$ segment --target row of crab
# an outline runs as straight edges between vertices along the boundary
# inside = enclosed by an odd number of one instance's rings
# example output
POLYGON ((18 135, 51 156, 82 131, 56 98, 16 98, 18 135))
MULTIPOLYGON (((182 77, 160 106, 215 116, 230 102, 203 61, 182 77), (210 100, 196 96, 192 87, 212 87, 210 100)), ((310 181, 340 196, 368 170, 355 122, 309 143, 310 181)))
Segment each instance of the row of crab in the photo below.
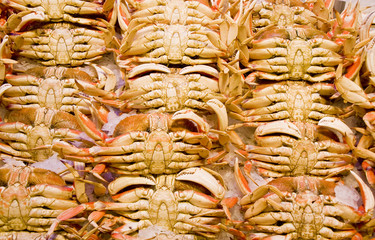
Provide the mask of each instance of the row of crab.
POLYGON ((359 1, 349 2, 341 14, 332 10, 334 2, 328 1, 261 1, 249 1, 249 20, 251 24, 250 37, 242 42, 248 47, 239 49, 239 63, 232 64, 231 69, 243 78, 243 91, 234 95, 227 103, 229 116, 239 121, 228 128, 233 144, 238 147, 237 153, 244 161, 237 160, 235 164, 235 173, 236 179, 244 196, 240 203, 246 211, 241 226, 234 224, 238 229, 247 230, 248 235, 240 234, 241 238, 258 239, 370 239, 373 233, 373 211, 374 197, 366 183, 356 173, 359 159, 370 184, 373 185, 371 153, 372 140, 369 131, 360 128, 360 120, 363 116, 367 126, 372 121, 367 109, 372 109, 371 95, 372 87, 368 80, 371 75, 371 52, 373 37, 368 33, 375 14, 371 13, 364 19, 360 21, 359 1), (365 135, 359 141, 352 130, 343 120, 353 115, 359 116, 357 123, 351 123, 357 131, 365 135), (256 128, 251 138, 238 130, 244 127, 256 128), (356 194, 352 187, 360 189, 362 196, 362 203, 358 202, 361 197, 350 198, 356 194), (356 221, 347 210, 341 209, 341 203, 356 213, 356 221), (241 172, 240 165, 244 166, 245 175, 241 172), (352 183, 355 178, 358 184, 352 183), (249 186, 248 180, 254 183, 249 186), (336 206, 331 209, 333 202, 336 206))
MULTIPOLYGON (((84 173, 87 169, 83 164, 69 163, 58 158, 51 148, 52 144, 59 139, 80 139, 81 128, 73 115, 74 108, 87 114, 98 112, 99 121, 103 121, 100 117, 106 108, 94 107, 89 98, 93 96, 111 98, 116 87, 116 77, 112 69, 98 62, 112 47, 116 49, 117 43, 113 37, 115 32, 107 18, 108 12, 104 10, 104 3, 99 1, 16 1, 0 1, 1 23, 1 51, 1 109, 2 113, 1 134, 1 190, 0 239, 48 239, 47 232, 58 216, 68 209, 78 206, 80 202, 88 201, 84 192, 86 183, 92 183, 95 187, 95 192, 102 195, 107 189, 95 182, 84 179, 84 173), (83 181, 76 181, 80 176, 83 181)), ((86 239, 93 234, 82 228, 82 232, 71 224, 68 228, 61 228, 53 234, 52 239, 86 239)), ((85 221, 82 217, 73 223, 79 225, 85 221)))
MULTIPOLYGON (((40 171, 33 166, 45 166, 37 162, 64 163, 71 173, 59 172, 63 179, 74 182, 69 199, 73 204, 57 207, 34 201, 33 194, 15 195, 4 192, 3 200, 17 210, 17 203, 23 202, 28 208, 20 208, 22 213, 2 214, 4 238, 27 239, 31 238, 72 239, 125 239, 141 237, 140 231, 155 226, 163 230, 159 235, 173 234, 170 238, 215 239, 221 231, 220 225, 229 213, 227 209, 232 200, 224 199, 226 188, 221 175, 203 166, 219 161, 227 152, 228 137, 225 131, 228 125, 224 94, 220 94, 218 80, 221 74, 215 64, 218 57, 229 56, 221 42, 216 42, 222 20, 218 20, 220 4, 194 1, 70 1, 62 3, 17 1, 1 2, 4 7, 3 40, 1 45, 4 83, 1 87, 1 101, 7 112, 4 117, 4 123, 0 124, 1 154, 5 164, 15 164, 14 160, 22 161, 31 166, 12 168, 8 171, 18 171, 20 175, 27 171, 40 171), (207 123, 207 117, 201 114, 217 115, 217 126, 207 123), (115 28, 123 33, 123 40, 119 49, 115 28), (123 69, 121 73, 109 54, 118 55, 116 64, 123 69), (26 215, 38 215, 38 220, 29 221, 26 215), (53 161, 57 153, 62 160, 53 161), (16 222, 25 222, 21 228, 16 222), (23 68, 27 63, 34 67, 23 68), (159 113, 147 113, 156 109, 159 113), (44 226, 37 229, 34 225, 44 226), (57 209, 53 213, 48 209, 57 209)), ((25 177, 24 184, 15 189, 9 179, 4 181, 4 188, 27 193, 28 187, 36 184, 25 177)))

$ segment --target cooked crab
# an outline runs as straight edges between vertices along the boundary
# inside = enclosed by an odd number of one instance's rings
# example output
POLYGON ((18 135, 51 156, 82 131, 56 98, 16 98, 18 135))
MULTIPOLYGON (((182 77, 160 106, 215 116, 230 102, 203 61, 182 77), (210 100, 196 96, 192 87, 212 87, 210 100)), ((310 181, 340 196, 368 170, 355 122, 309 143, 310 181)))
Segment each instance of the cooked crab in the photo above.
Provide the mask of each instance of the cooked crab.
POLYGON ((319 177, 329 178, 345 171, 351 170, 355 161, 354 157, 350 154, 350 150, 354 148, 355 139, 354 134, 348 126, 338 119, 326 117, 319 122, 319 126, 312 124, 301 122, 277 121, 265 124, 258 127, 253 134, 257 145, 242 145, 243 150, 237 151, 242 155, 250 160, 250 164, 256 167, 257 170, 262 176, 276 178, 286 176, 296 176, 307 175, 319 177))
POLYGON ((133 109, 148 110, 157 109, 164 112, 174 112, 185 109, 212 110, 206 103, 211 99, 218 99, 224 103, 225 97, 219 93, 219 88, 218 83, 219 73, 215 68, 204 65, 198 65, 185 67, 181 69, 172 69, 160 64, 143 64, 133 68, 127 75, 127 82, 130 86, 119 96, 120 104, 122 109, 133 109), (121 102, 125 100, 125 104, 121 102))
POLYGON ((199 33, 208 31, 220 38, 218 34, 214 31, 206 28, 200 25, 180 25, 176 24, 172 25, 158 23, 149 26, 139 25, 130 31, 128 35, 124 37, 120 50, 121 54, 118 61, 122 65, 126 65, 138 63, 182 64, 187 65, 207 64, 216 63, 218 57, 222 57, 226 55, 225 51, 218 48, 208 38, 206 33, 199 33))
POLYGON ((252 30, 257 32, 270 25, 274 24, 279 27, 292 27, 296 25, 304 25, 313 28, 322 28, 327 21, 328 21, 333 7, 334 1, 330 0, 324 1, 307 2, 296 0, 267 0, 263 1, 259 0, 250 10, 252 15, 251 20, 252 30), (319 22, 319 20, 325 20, 326 22, 319 22))
MULTIPOLYGON (((360 187, 362 196, 364 212, 358 208, 357 204, 349 205, 339 196, 339 192, 342 185, 318 178, 304 176, 296 177, 287 177, 275 179, 267 184, 259 187, 251 193, 246 190, 246 186, 241 187, 246 195, 242 198, 240 202, 246 210, 244 217, 245 223, 254 226, 254 233, 250 234, 250 239, 355 239, 362 238, 357 225, 365 223, 371 219, 370 214, 374 207, 374 198, 372 193, 359 176, 352 172, 360 187)), ((239 178, 239 184, 245 184, 239 178)))
POLYGON ((63 1, 52 1, 42 0, 38 1, 28 0, 3 0, 0 2, 14 9, 18 12, 9 17, 6 26, 9 31, 19 31, 26 27, 31 25, 36 22, 67 22, 85 25, 100 26, 105 26, 103 5, 98 1, 73 0, 63 1), (102 18, 102 20, 97 20, 98 16, 102 18))
MULTIPOLYGON (((81 126, 86 132, 99 146, 95 146, 90 148, 78 148, 65 142, 57 142, 53 145, 53 149, 66 159, 75 161, 99 164, 107 163, 111 169, 118 173, 125 174, 162 174, 175 173, 181 170, 189 167, 200 166, 217 161, 223 157, 226 153, 221 144, 226 144, 224 139, 211 134, 210 126, 201 117, 190 111, 179 111, 172 115, 159 113, 147 114, 139 114, 130 116, 121 121, 116 127, 112 138, 108 138, 105 133, 93 127, 93 123, 88 120, 85 116, 77 112, 76 115, 80 117, 81 126), (212 157, 212 150, 214 150, 218 153, 212 157)), ((225 129, 226 123, 222 123, 221 129, 225 129)))
POLYGON ((332 105, 328 98, 338 92, 333 84, 325 83, 316 83, 312 84, 302 81, 289 81, 272 84, 263 84, 256 87, 243 96, 233 100, 232 102, 227 102, 230 117, 249 123, 265 122, 286 119, 293 121, 304 121, 312 123, 316 123, 324 117, 340 115, 344 113, 344 109, 332 105))
POLYGON ((114 239, 126 239, 130 237, 129 235, 137 235, 138 231, 153 225, 156 225, 166 230, 172 231, 185 237, 202 236, 209 239, 216 238, 220 230, 218 225, 225 216, 224 211, 220 203, 225 194, 225 188, 223 184, 223 180, 218 173, 211 170, 200 168, 188 168, 174 175, 140 176, 121 176, 109 184, 108 189, 113 199, 117 202, 96 202, 84 204, 66 211, 59 216, 49 231, 50 235, 60 222, 71 218, 85 211, 104 211, 108 214, 119 215, 122 217, 112 217, 105 219, 100 223, 99 228, 105 230, 104 226, 109 224, 111 227, 106 226, 114 239), (113 229, 114 224, 123 226, 113 229))
POLYGON ((92 28, 84 28, 68 23, 55 23, 43 25, 39 28, 23 32, 19 32, 12 38, 15 43, 15 51, 21 56, 38 60, 44 65, 65 65, 76 66, 99 59, 103 55, 108 52, 108 47, 112 44, 116 44, 113 40, 114 33, 106 28, 96 26, 92 28))
MULTIPOLYGON (((14 167, 12 168, 0 168, 0 180, 1 184, 0 189, 0 237, 10 235, 17 238, 22 235, 25 231, 40 233, 38 237, 44 237, 48 229, 54 221, 56 217, 66 210, 77 206, 77 202, 73 200, 73 188, 66 186, 64 180, 55 173, 48 170, 36 168, 24 167, 14 167)), ((69 238, 74 238, 73 234, 59 232, 58 234, 65 235, 69 238)))
POLYGON ((6 118, 6 123, 0 124, 0 138, 3 143, 0 143, 0 151, 5 154, 1 155, 10 155, 14 157, 18 157, 27 161, 42 161, 48 159, 53 153, 51 148, 43 149, 45 148, 38 149, 38 147, 42 147, 45 145, 51 145, 59 139, 68 139, 72 140, 76 139, 80 139, 80 127, 75 118, 71 114, 61 111, 56 111, 52 109, 42 108, 35 109, 31 108, 11 112, 6 118))
POLYGON ((79 96, 80 90, 90 96, 95 96, 107 99, 114 99, 116 97, 113 91, 116 84, 116 78, 113 72, 105 67, 100 67, 93 65, 95 76, 93 77, 87 73, 76 68, 54 67, 38 67, 30 69, 25 74, 15 73, 6 75, 6 80, 11 86, 6 89, 2 96, 2 104, 10 110, 18 110, 28 108, 35 108, 44 107, 69 112, 73 112, 73 108, 76 107, 85 114, 90 114, 90 108, 91 104, 83 98, 79 96))

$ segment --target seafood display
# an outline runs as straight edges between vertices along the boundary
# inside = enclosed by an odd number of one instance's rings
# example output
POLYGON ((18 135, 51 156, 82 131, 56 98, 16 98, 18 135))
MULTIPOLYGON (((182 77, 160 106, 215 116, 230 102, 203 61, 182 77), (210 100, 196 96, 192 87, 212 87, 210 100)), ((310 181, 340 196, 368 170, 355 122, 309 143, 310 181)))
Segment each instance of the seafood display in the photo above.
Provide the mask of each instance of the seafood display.
POLYGON ((359 0, 348 1, 343 10, 335 9, 335 0, 78 0, 60 1, 0 0, 0 239, 78 239, 146 239, 213 239, 226 240, 334 239, 372 239, 375 233, 375 189, 375 35, 372 29, 375 18, 375 8, 362 9, 359 0))

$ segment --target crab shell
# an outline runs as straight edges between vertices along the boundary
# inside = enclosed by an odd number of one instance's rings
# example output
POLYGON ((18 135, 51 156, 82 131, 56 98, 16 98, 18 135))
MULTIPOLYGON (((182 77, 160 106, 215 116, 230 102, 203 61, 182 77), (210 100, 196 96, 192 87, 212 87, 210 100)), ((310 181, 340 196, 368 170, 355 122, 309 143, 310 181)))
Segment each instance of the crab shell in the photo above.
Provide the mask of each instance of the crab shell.
POLYGON ((204 110, 211 110, 207 102, 212 99, 217 99, 223 102, 225 101, 225 97, 219 93, 219 88, 218 83, 219 73, 215 68, 204 65, 198 65, 185 67, 181 69, 171 69, 163 65, 150 63, 137 66, 130 70, 127 76, 127 82, 130 86, 119 97, 120 100, 125 100, 126 104, 121 108, 132 109, 137 109, 145 111, 153 109, 157 109, 164 112, 174 112, 185 109, 204 110))
POLYGON ((303 176, 291 178, 280 178, 272 181, 258 188, 254 192, 243 197, 240 202, 247 210, 245 214, 245 218, 248 223, 254 226, 255 233, 251 235, 252 238, 261 239, 311 239, 319 237, 334 239, 353 238, 357 233, 356 224, 368 222, 369 218, 368 213, 373 210, 374 204, 374 198, 370 190, 363 182, 358 175, 354 175, 355 179, 359 182, 365 207, 365 214, 342 202, 340 198, 336 196, 337 192, 338 184, 317 178, 303 176))
POLYGON ((252 10, 251 23, 252 30, 256 32, 260 31, 269 25, 273 24, 280 28, 292 27, 298 25, 308 26, 312 28, 325 29, 327 28, 327 22, 332 11, 334 1, 329 0, 325 3, 322 1, 317 1, 314 3, 308 3, 297 0, 288 1, 272 0, 267 0, 265 1, 254 1, 257 2, 253 7, 250 3, 248 8, 252 10), (326 21, 326 22, 318 22, 317 17, 326 21))
POLYGON ((139 231, 153 225, 157 225, 164 230, 168 230, 185 237, 204 237, 210 239, 216 238, 220 230, 218 225, 225 216, 224 211, 220 203, 226 192, 223 180, 218 173, 208 169, 200 168, 191 168, 180 171, 178 174, 169 175, 145 176, 131 176, 127 175, 121 176, 109 184, 108 189, 113 199, 117 202, 96 202, 84 204, 72 209, 66 211, 57 217, 56 224, 50 228, 49 234, 51 234, 60 221, 67 220, 75 216, 84 212, 98 210, 111 215, 110 219, 101 219, 98 214, 91 214, 88 220, 100 220, 100 225, 104 226, 111 223, 109 231, 114 239, 119 239, 136 237, 139 231))
POLYGON ((175 173, 185 168, 203 165, 212 161, 216 161, 225 155, 225 151, 221 151, 223 145, 220 142, 220 138, 215 134, 210 134, 210 127, 206 121, 191 111, 179 111, 172 115, 159 113, 132 115, 122 120, 116 127, 114 131, 113 138, 109 138, 105 133, 98 130, 92 122, 81 113, 76 112, 81 126, 90 138, 99 145, 89 148, 78 148, 66 143, 59 142, 53 145, 53 149, 58 152, 63 158, 75 161, 98 164, 99 163, 105 163, 116 172, 124 174, 145 174, 150 173, 154 174, 175 173), (209 158, 210 150, 220 151, 216 156, 209 158))
POLYGON ((349 152, 354 143, 354 135, 348 126, 336 119, 336 123, 331 124, 325 123, 328 119, 324 118, 318 125, 299 122, 280 121, 276 121, 259 126, 255 131, 254 137, 258 146, 246 145, 245 150, 240 152, 250 160, 252 164, 262 176, 276 178, 286 176, 296 176, 307 175, 321 177, 331 177, 347 171, 353 169, 354 159, 349 152))
POLYGON ((105 26, 103 5, 97 2, 81 0, 75 1, 71 0, 62 2, 35 1, 29 0, 23 0, 19 1, 15 0, 7 1, 7 6, 8 6, 14 9, 18 12, 11 15, 5 25, 7 31, 20 31, 24 30, 38 22, 66 22, 75 23, 83 25, 100 26, 105 26), (100 16, 103 19, 97 20, 100 16))
POLYGON ((111 47, 111 44, 115 44, 113 40, 114 32, 105 28, 99 27, 89 28, 85 28, 68 23, 54 23, 44 25, 40 28, 18 33, 18 34, 12 38, 15 43, 15 51, 21 56, 38 60, 44 65, 64 65, 77 66, 82 65, 86 62, 91 62, 101 58, 104 54, 108 52, 107 47, 111 47), (59 43, 63 41, 63 45, 59 43))
POLYGON ((61 111, 57 111, 52 109, 42 108, 35 109, 30 108, 17 111, 13 111, 8 114, 5 119, 6 123, 0 124, 0 139, 2 139, 4 143, 0 143, 0 151, 8 155, 31 161, 43 161, 49 158, 53 153, 50 147, 52 144, 59 139, 79 139, 80 131, 79 132, 80 127, 75 118, 71 114, 61 111), (45 148, 46 144, 49 147, 45 148))
POLYGON ((334 117, 343 114, 343 110, 338 107, 332 106, 327 98, 337 93, 334 85, 330 83, 315 83, 311 84, 303 81, 287 81, 273 84, 262 84, 249 91, 249 94, 227 103, 229 111, 229 115, 234 118, 244 122, 255 123, 268 122, 278 120, 303 121, 311 123, 316 123, 321 119, 325 117, 334 117))
POLYGON ((100 97, 104 99, 111 99, 115 98, 113 91, 116 84, 116 79, 113 72, 105 67, 99 67, 94 64, 91 65, 94 75, 93 76, 77 68, 53 67, 39 67, 28 69, 27 74, 8 74, 5 79, 11 86, 6 89, 2 96, 2 102, 9 110, 18 110, 26 108, 32 108, 45 107, 68 112, 73 112, 73 107, 77 107, 78 109, 86 114, 91 114, 90 105, 82 96, 78 96, 81 90, 86 95, 100 97))
POLYGON ((1 221, 0 228, 2 232, 27 230, 34 232, 46 232, 56 217, 67 209, 77 206, 76 201, 72 200, 73 189, 66 186, 64 180, 55 173, 48 170, 36 168, 24 167, 15 167, 11 168, 0 168, 0 181, 1 185, 0 190, 0 217, 1 221))

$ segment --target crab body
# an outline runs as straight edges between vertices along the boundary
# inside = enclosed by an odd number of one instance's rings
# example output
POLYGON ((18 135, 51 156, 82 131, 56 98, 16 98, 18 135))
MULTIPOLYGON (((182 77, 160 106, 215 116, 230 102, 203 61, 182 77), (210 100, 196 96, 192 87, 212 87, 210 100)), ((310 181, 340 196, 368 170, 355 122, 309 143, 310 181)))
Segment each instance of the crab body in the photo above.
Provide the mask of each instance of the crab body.
MULTIPOLYGON (((121 239, 132 236, 136 236, 139 231, 153 225, 157 225, 163 229, 171 231, 178 235, 195 239, 199 236, 202 236, 209 239, 214 238, 219 231, 218 225, 220 221, 225 215, 224 211, 219 204, 225 193, 225 189, 223 185, 223 181, 214 171, 201 168, 188 168, 174 175, 140 176, 121 176, 109 184, 108 189, 113 199, 117 202, 102 202, 88 203, 66 211, 57 218, 56 224, 50 230, 51 234, 53 229, 61 220, 66 220, 82 212, 95 210, 104 211, 115 216, 117 211, 121 216, 119 221, 125 224, 113 230, 112 225, 110 232, 114 239, 121 239)), ((99 224, 103 225, 108 224, 105 219, 99 224)))
MULTIPOLYGON (((250 193, 241 199, 241 203, 247 210, 245 214, 245 219, 249 224, 254 226, 255 233, 250 235, 250 239, 352 239, 358 236, 356 224, 362 223, 368 221, 367 211, 365 214, 358 210, 358 206, 351 206, 344 203, 342 199, 338 197, 337 192, 340 187, 338 184, 320 179, 311 177, 301 176, 302 177, 284 178, 276 179, 250 193)), ((371 190, 365 185, 366 191, 371 190)), ((371 195, 365 196, 374 199, 371 195)))
POLYGON ((321 119, 328 116, 337 116, 343 113, 342 109, 331 105, 327 98, 336 93, 334 85, 327 83, 315 83, 311 84, 303 81, 289 81, 272 84, 263 84, 256 87, 249 92, 253 97, 249 99, 246 95, 237 99, 228 105, 229 109, 233 112, 228 113, 234 118, 246 122, 266 122, 285 119, 293 121, 304 121, 312 123, 316 123, 321 119), (239 108, 238 103, 241 103, 241 108, 239 108))
POLYGON ((322 28, 326 26, 318 21, 317 17, 327 20, 330 18, 329 14, 333 5, 333 1, 330 0, 325 3, 323 1, 319 1, 312 3, 308 3, 301 1, 287 1, 269 0, 264 1, 258 1, 252 8, 251 26, 253 31, 257 32, 263 29, 269 25, 273 24, 281 28, 286 27, 292 27, 296 25, 300 25, 307 26, 313 28, 322 28))
POLYGON ((102 89, 111 82, 111 73, 107 71, 108 75, 104 75, 104 82, 101 77, 94 78, 87 73, 78 69, 61 67, 37 67, 29 70, 28 74, 7 74, 6 79, 11 86, 7 87, 2 96, 2 103, 10 110, 17 110, 42 107, 54 109, 69 112, 73 112, 73 108, 76 107, 85 114, 90 114, 89 104, 83 98, 79 97, 80 90, 90 95, 101 97, 105 99, 114 99, 114 94, 110 92, 106 92, 102 89))
POLYGON ((56 174, 47 170, 27 167, 15 167, 13 168, 3 168, 0 170, 2 174, 2 187, 0 187, 1 208, 0 213, 0 228, 2 232, 23 231, 27 230, 33 232, 46 232, 55 218, 65 210, 77 206, 76 202, 72 200, 73 189, 65 186, 65 182, 56 174))
POLYGON ((69 23, 55 23, 53 24, 47 24, 36 29, 18 33, 14 38, 16 45, 15 49, 20 56, 38 60, 44 65, 68 65, 73 66, 82 65, 83 63, 93 61, 98 59, 107 52, 106 47, 108 45, 105 39, 111 39, 111 32, 101 27, 100 30, 85 28, 73 25, 69 23))
POLYGON ((275 28, 263 33, 252 42, 252 49, 249 50, 249 57, 255 61, 249 61, 249 67, 255 71, 247 77, 247 81, 253 82, 257 79, 276 80, 276 81, 285 80, 300 80, 312 82, 316 82, 329 81, 335 77, 335 71, 338 65, 343 62, 342 56, 340 54, 341 46, 328 38, 324 32, 314 29, 303 27, 298 27, 287 29, 275 28))
MULTIPOLYGON (((310 175, 320 177, 324 177, 352 169, 354 160, 352 155, 349 153, 350 149, 349 144, 340 141, 337 137, 334 131, 322 126, 300 122, 275 121, 261 126, 256 129, 254 136, 258 146, 246 145, 246 150, 242 152, 252 163, 257 169, 262 176, 276 178, 286 176, 297 176, 310 175)), ((350 134, 350 130, 347 126, 347 133, 343 134, 350 134)))
POLYGON ((165 66, 157 64, 143 64, 132 69, 129 73, 128 78, 129 88, 120 95, 119 99, 127 101, 123 108, 146 110, 157 109, 164 112, 174 112, 185 109, 210 110, 210 107, 205 103, 211 99, 217 99, 224 101, 225 97, 219 93, 218 80, 219 73, 216 69, 209 66, 199 65, 186 67, 175 72, 165 66), (152 73, 148 73, 151 69, 155 69, 152 73), (146 71, 147 75, 143 75, 146 71), (203 75, 210 75, 208 77, 203 75))
MULTIPOLYGON (((66 159, 75 161, 99 163, 106 163, 115 171, 122 174, 146 174, 150 173, 154 174, 175 173, 185 168, 204 165, 208 161, 212 161, 208 157, 212 148, 216 148, 220 149, 219 139, 209 135, 209 126, 203 119, 191 112, 179 113, 172 116, 168 114, 141 114, 130 116, 121 121, 116 127, 113 135, 113 139, 100 138, 98 133, 91 132, 87 131, 87 134, 97 140, 99 146, 95 146, 90 148, 78 148, 68 144, 60 142, 54 144, 53 149, 58 152, 66 159)), ((218 157, 222 156, 223 152, 219 152, 218 157)))
POLYGON ((79 139, 80 131, 76 130, 79 126, 74 117, 68 113, 44 108, 36 109, 26 109, 19 111, 15 111, 9 114, 7 118, 7 123, 0 124, 0 138, 5 142, 0 144, 2 152, 9 155, 33 161, 43 161, 50 157, 53 153, 50 148, 43 149, 36 149, 39 147, 52 145, 58 139, 68 138, 69 139, 79 139))

